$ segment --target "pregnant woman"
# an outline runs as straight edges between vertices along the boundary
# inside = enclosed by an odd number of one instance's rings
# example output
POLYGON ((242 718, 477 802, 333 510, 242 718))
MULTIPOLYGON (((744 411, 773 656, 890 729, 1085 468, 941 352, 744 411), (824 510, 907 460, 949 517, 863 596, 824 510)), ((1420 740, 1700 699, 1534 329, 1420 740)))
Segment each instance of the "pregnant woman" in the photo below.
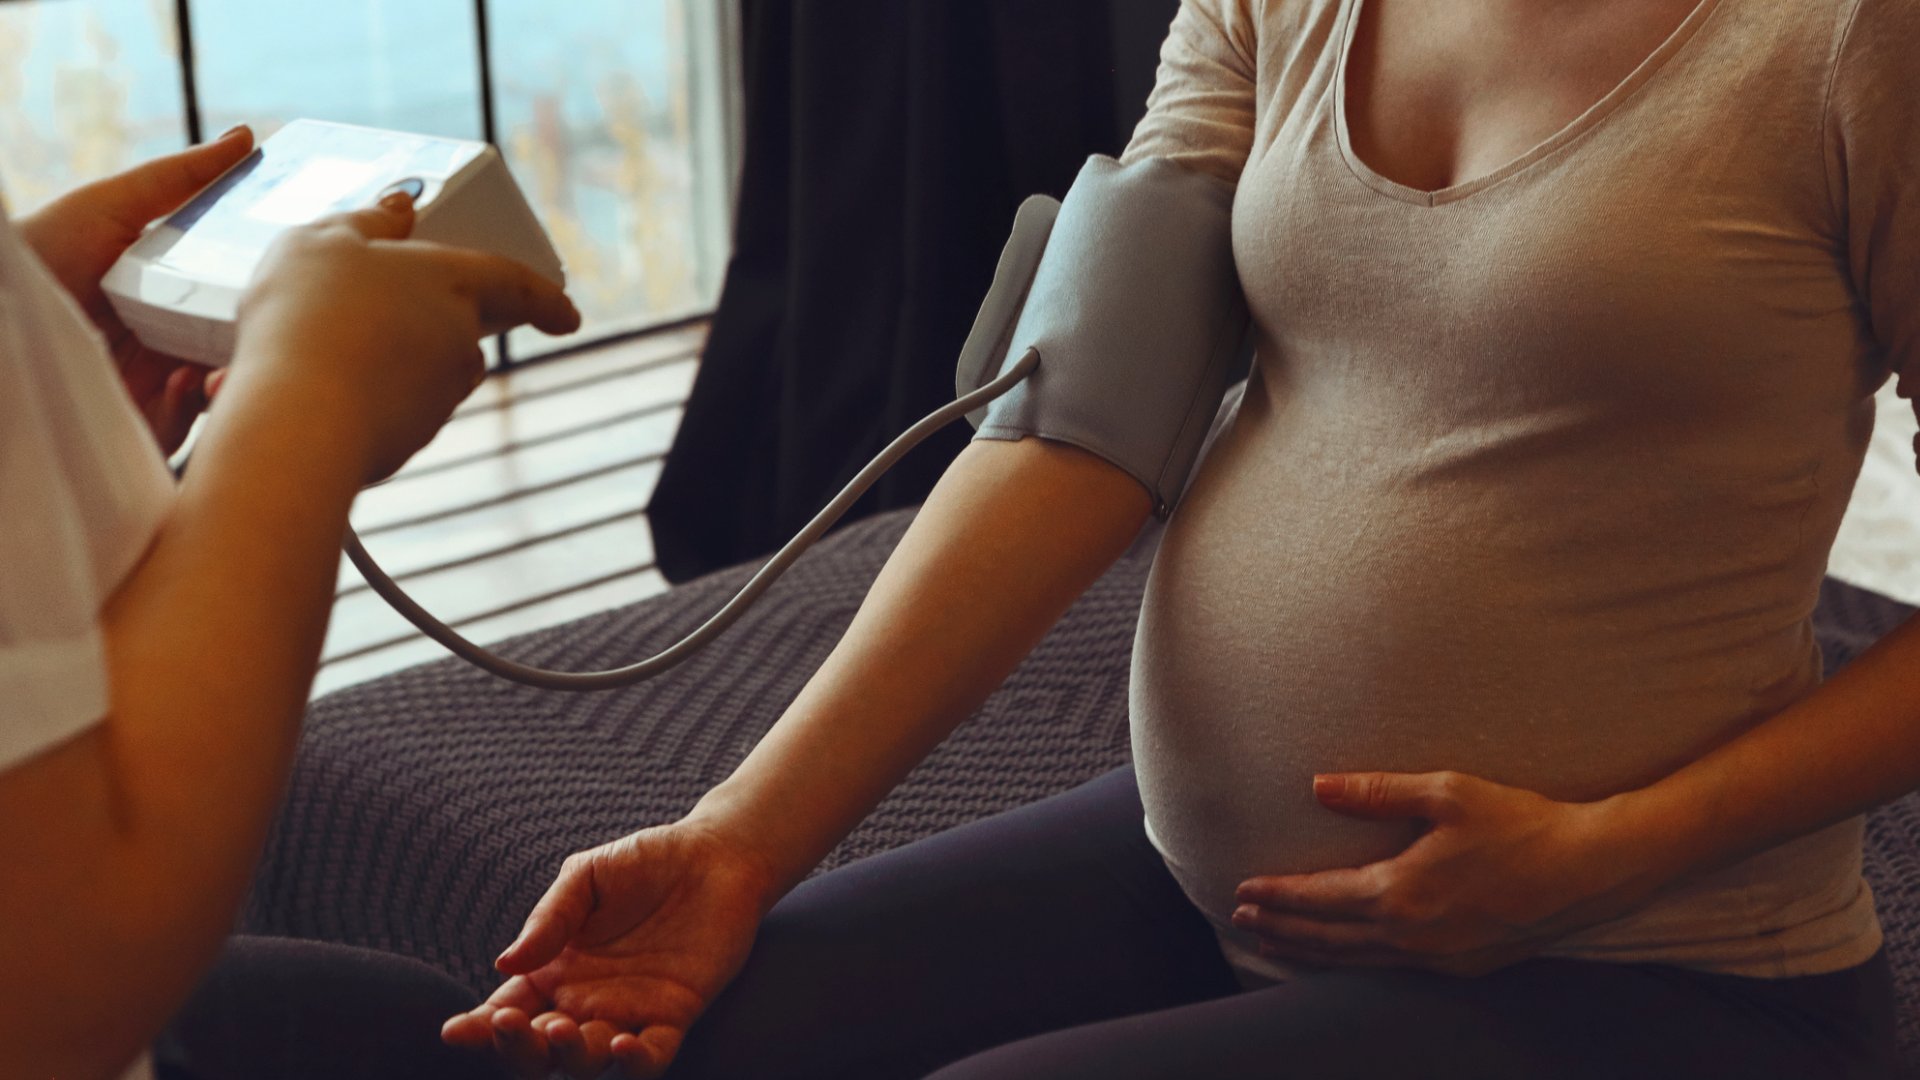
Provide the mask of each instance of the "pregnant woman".
POLYGON ((1123 160, 1161 159, 1233 187, 1233 254, 1256 324, 1257 359, 1241 405, 1170 522, 1151 574, 1132 662, 1133 765, 1068 793, 803 882, 810 868, 981 700, 1130 541, 1150 510, 1141 486, 1097 457, 1052 441, 974 442, 930 497, 838 648, 752 755, 685 818, 572 857, 498 964, 511 978, 443 1037, 496 1052, 522 1071, 713 1077, 1376 1077, 1879 1076, 1891 1059, 1891 982, 1860 860, 1863 811, 1920 785, 1920 629, 1904 627, 1824 686, 1808 617, 1871 427, 1871 394, 1889 376, 1920 378, 1920 7, 1911 0, 1487 0, 1186 0, 1165 46, 1157 90, 1123 160))

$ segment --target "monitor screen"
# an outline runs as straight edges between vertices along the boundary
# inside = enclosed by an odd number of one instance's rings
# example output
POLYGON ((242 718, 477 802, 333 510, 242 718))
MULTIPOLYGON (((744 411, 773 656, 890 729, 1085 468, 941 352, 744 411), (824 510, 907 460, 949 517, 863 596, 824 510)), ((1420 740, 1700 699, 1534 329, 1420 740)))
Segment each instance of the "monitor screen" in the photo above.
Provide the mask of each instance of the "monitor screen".
POLYGON ((477 155, 477 144, 326 124, 298 122, 282 129, 255 152, 167 219, 153 261, 197 280, 237 287, 244 286, 267 247, 287 227, 370 204, 383 188, 408 176, 443 182, 477 155))

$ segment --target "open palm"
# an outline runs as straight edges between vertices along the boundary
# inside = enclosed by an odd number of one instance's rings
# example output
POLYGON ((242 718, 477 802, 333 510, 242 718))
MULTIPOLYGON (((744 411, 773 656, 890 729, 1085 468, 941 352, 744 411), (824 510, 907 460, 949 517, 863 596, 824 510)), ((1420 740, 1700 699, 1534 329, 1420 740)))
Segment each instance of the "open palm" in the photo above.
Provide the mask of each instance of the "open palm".
POLYGON ((752 860, 720 838, 682 823, 649 829, 570 858, 497 966, 512 977, 476 1009, 449 1020, 442 1034, 448 1043, 473 1049, 493 1048, 522 1076, 541 1077, 556 1067, 579 1077, 595 1076, 614 1063, 629 1077, 656 1078, 672 1060, 688 1028, 745 962, 767 899, 766 875, 752 860))

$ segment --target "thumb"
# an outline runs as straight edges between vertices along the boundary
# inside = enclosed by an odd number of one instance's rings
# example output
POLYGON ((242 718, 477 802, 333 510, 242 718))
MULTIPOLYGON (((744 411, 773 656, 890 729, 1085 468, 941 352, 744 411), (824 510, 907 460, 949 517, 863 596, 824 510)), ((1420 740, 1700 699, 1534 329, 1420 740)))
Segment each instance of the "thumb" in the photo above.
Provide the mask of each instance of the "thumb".
POLYGON ((684 1036, 682 1030, 659 1024, 650 1024, 636 1034, 624 1032, 614 1038, 610 1046, 614 1058, 624 1070, 623 1075, 638 1078, 660 1076, 676 1055, 684 1036))
POLYGON ((529 915, 518 937, 496 960, 496 969, 507 975, 529 974, 555 959, 579 931, 594 909, 595 893, 590 865, 579 856, 572 856, 564 863, 556 879, 529 915))
POLYGON ((105 215, 121 228, 135 233, 149 222, 172 211, 246 157, 254 148, 253 132, 243 124, 206 143, 146 162, 91 186, 105 215))
POLYGON ((1314 794, 1323 806, 1350 816, 1369 819, 1396 819, 1419 818, 1437 822, 1454 818, 1460 807, 1460 789, 1464 778, 1449 772, 1414 774, 1374 772, 1317 775, 1314 779, 1314 794))

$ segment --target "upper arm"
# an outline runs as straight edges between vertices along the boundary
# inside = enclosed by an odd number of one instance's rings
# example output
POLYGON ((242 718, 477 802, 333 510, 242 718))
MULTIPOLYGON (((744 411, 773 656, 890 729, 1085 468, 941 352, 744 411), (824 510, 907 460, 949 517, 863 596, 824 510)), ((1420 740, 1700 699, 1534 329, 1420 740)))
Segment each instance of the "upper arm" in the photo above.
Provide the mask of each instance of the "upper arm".
POLYGON ((1860 0, 1834 63, 1826 120, 1829 183, 1845 243, 1849 275, 1874 339, 1906 396, 1920 398, 1920 54, 1913 46, 1920 41, 1920 4, 1910 0, 1860 0))
POLYGON ((121 850, 123 805, 111 781, 119 747, 105 722, 113 696, 100 614, 106 598, 138 561, 168 510, 172 483, 97 336, 0 214, 0 434, 0 820, 14 825, 0 842, 0 956, 35 978, 9 980, 0 991, 0 1039, 7 1061, 45 1075, 81 1075, 118 1067, 134 1055, 160 1007, 153 1001, 129 1002, 130 987, 148 986, 128 946, 138 942, 145 913, 161 906, 154 891, 130 887, 121 850))
POLYGON ((976 490, 996 490, 995 501, 1009 508, 1008 512, 1031 523, 1051 539, 1062 539, 1069 550, 1097 550, 1108 546, 1116 557, 1151 515, 1154 504, 1147 490, 1129 473, 1097 453, 1062 441, 1042 436, 1011 441, 978 438, 963 451, 964 468, 976 490), (1072 539, 1062 535, 1063 529, 1079 534, 1072 539))
POLYGON ((107 676, 100 617, 106 599, 136 564, 164 520, 173 499, 173 481, 124 389, 97 333, 0 212, 0 384, 7 388, 0 395, 0 711, 0 771, 96 723, 108 711, 107 676))
POLYGON ((1146 157, 1164 157, 1234 185, 1250 153, 1254 133, 1257 72, 1257 18, 1254 8, 1259 0, 1183 0, 1161 50, 1161 62, 1146 113, 1120 160, 1127 163, 1146 157))

